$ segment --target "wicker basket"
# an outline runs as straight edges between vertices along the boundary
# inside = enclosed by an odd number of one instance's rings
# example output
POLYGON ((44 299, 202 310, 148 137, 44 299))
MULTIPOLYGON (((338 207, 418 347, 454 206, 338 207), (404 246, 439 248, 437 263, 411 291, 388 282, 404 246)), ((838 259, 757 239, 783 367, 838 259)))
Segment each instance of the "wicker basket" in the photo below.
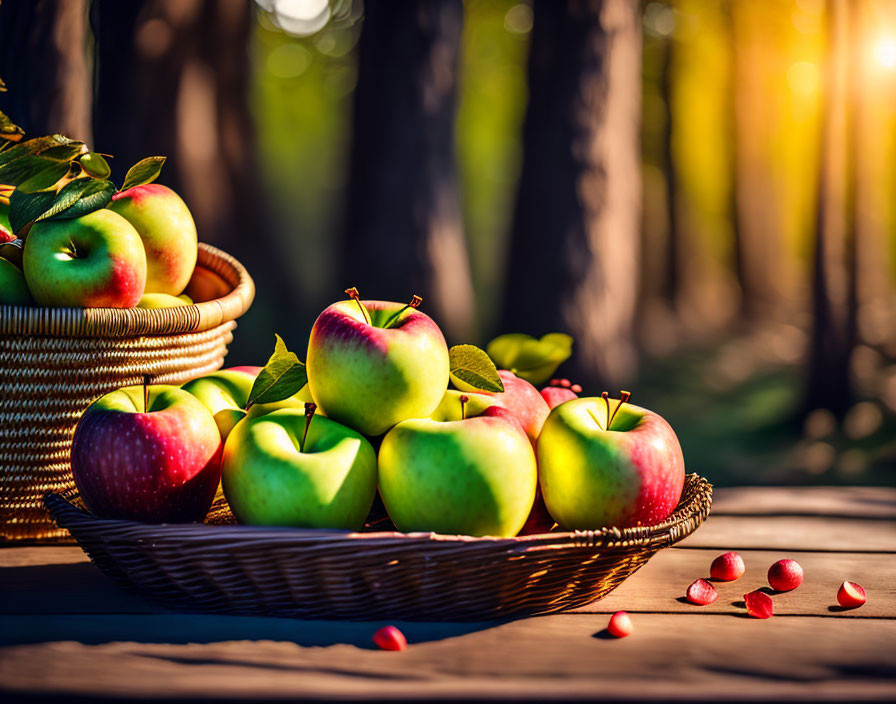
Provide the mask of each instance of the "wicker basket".
POLYGON ((200 244, 197 266, 217 274, 231 290, 223 297, 189 306, 161 309, 60 308, 0 306, 0 540, 53 540, 68 536, 52 520, 40 500, 47 491, 62 491, 74 486, 69 463, 71 440, 78 417, 97 396, 122 386, 141 383, 143 375, 150 375, 154 383, 178 384, 221 367, 238 317, 248 309, 254 297, 254 284, 243 266, 232 257, 208 245, 200 244))
MULTIPOLYGON (((668 520, 655 526, 578 532, 555 532, 504 539, 438 535, 429 533, 349 532, 200 524, 158 525, 98 518, 84 509, 74 491, 46 496, 46 504, 60 527, 69 530, 93 562, 119 585, 135 589, 170 606, 194 610, 240 614, 282 615, 307 618, 446 620, 477 620, 557 612, 579 607, 605 596, 646 562, 654 553, 692 533, 708 515, 711 503, 712 485, 696 475, 688 475, 680 504, 668 520)), ((214 520, 231 519, 223 502, 213 507, 214 520)))

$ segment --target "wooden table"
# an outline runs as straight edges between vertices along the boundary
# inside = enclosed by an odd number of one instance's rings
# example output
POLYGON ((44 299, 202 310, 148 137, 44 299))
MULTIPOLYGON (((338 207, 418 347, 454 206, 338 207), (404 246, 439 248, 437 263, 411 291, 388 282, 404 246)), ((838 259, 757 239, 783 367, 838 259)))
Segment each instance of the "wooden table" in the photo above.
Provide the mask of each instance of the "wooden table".
POLYGON ((718 490, 709 522, 679 546, 662 551, 608 598, 573 613, 498 623, 397 623, 411 642, 406 653, 380 652, 371 648, 370 635, 382 624, 200 615, 174 612, 114 586, 74 547, 0 547, 0 695, 52 700, 59 696, 164 700, 198 698, 249 700, 302 699, 432 699, 797 700, 896 700, 896 489, 753 489, 718 490), (806 580, 797 591, 774 596, 776 616, 766 621, 746 617, 741 595, 766 584, 767 566, 785 555, 801 562, 806 580), (713 557, 734 548, 744 557, 748 571, 740 581, 718 585, 720 598, 711 606, 695 607, 682 599, 688 583, 706 574, 713 557), (869 603, 854 611, 836 606, 837 587, 846 578, 866 587, 869 603), (624 640, 610 639, 604 631, 610 612, 629 610, 636 632, 624 640))

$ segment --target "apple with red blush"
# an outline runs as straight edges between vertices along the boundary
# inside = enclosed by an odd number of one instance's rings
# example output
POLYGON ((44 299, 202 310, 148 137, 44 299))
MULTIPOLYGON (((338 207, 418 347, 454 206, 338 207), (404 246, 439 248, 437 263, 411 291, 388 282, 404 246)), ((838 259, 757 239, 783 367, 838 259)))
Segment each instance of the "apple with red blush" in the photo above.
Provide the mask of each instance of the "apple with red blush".
POLYGON ((679 503, 684 483, 684 460, 679 442, 670 425, 658 414, 627 402, 630 395, 623 391, 620 399, 610 399, 605 392, 601 397, 574 399, 556 406, 551 412, 538 439, 537 450, 540 486, 548 511, 561 526, 568 529, 598 529, 606 526, 629 527, 655 524, 667 518, 679 503))
POLYGON ((202 520, 210 507, 220 481, 222 441, 213 417, 206 407, 192 395, 178 387, 158 385, 125 387, 102 396, 91 404, 78 422, 72 445, 71 461, 74 480, 87 507, 98 516, 155 523, 193 522, 202 520))

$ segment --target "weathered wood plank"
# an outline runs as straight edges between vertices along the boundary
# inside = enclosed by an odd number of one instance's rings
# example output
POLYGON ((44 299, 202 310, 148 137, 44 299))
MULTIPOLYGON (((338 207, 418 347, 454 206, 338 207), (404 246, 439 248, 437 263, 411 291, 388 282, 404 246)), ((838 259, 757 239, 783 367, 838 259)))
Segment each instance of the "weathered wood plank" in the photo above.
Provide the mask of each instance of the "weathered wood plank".
POLYGON ((0 691, 142 697, 192 697, 214 699, 398 699, 484 697, 507 699, 608 699, 719 700, 732 698, 762 700, 891 700, 896 674, 896 621, 812 618, 774 618, 766 621, 722 615, 637 614, 634 635, 624 640, 607 639, 601 631, 606 619, 599 616, 555 616, 456 631, 425 624, 399 624, 413 643, 404 654, 368 650, 369 636, 379 624, 309 622, 193 616, 69 616, 46 621, 43 617, 5 616, 6 625, 51 641, 0 648, 0 691), (194 634, 209 632, 208 620, 220 622, 213 642, 205 643, 194 634), (87 644, 67 640, 73 636, 90 632, 87 644), (132 633, 146 633, 144 644, 128 640, 132 633), (235 640, 220 638, 229 632, 235 640))
POLYGON ((776 615, 808 615, 849 618, 896 618, 896 555, 859 553, 814 553, 740 550, 747 570, 741 580, 713 583, 720 595, 715 603, 705 606, 695 606, 683 600, 687 586, 697 578, 709 578, 709 565, 720 552, 715 550, 682 550, 673 548, 661 551, 642 568, 604 599, 574 612, 608 614, 620 610, 642 613, 744 613, 742 594, 767 585, 767 570, 772 563, 785 556, 797 560, 804 569, 804 583, 793 592, 772 594, 776 615), (866 589, 869 601, 859 609, 842 610, 837 603, 836 594, 840 584, 847 579, 859 583, 866 589))
POLYGON ((819 515, 864 518, 896 518, 896 488, 884 487, 737 487, 715 489, 712 510, 713 515, 819 515))
POLYGON ((765 516, 761 517, 726 515, 713 515, 693 534, 678 544, 679 547, 713 548, 721 551, 743 549, 772 549, 805 551, 884 552, 896 552, 896 521, 885 519, 834 518, 822 516, 791 517, 785 516, 765 516))

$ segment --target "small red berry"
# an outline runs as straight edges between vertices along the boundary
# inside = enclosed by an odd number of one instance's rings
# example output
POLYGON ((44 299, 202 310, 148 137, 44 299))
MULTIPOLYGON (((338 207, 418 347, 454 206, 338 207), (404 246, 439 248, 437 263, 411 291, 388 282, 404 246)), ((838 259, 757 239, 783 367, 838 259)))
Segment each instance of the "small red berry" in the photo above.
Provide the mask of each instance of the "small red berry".
POLYGON ((623 611, 619 611, 612 615, 607 627, 609 634, 617 638, 621 638, 630 635, 633 631, 633 626, 630 618, 627 612, 623 611))
POLYGON ((372 640, 381 650, 396 651, 402 651, 407 649, 407 642, 405 637, 399 629, 392 625, 388 625, 381 628, 373 635, 372 640))
POLYGON ((549 386, 555 387, 560 386, 560 379, 556 378, 552 378, 549 382, 549 386))
POLYGON ((560 385, 565 388, 569 388, 571 385, 570 379, 563 378, 559 380, 560 385))
POLYGON ((572 384, 570 388, 570 390, 577 394, 582 392, 582 388, 581 385, 577 384, 572 384))
POLYGON ((687 600, 696 605, 707 605, 713 603, 718 597, 718 593, 711 583, 701 578, 692 583, 688 588, 686 594, 687 600))
POLYGON ((777 591, 790 591, 800 586, 803 580, 803 571, 801 567, 795 560, 789 559, 782 559, 775 563, 769 568, 768 575, 768 581, 770 586, 777 591))
POLYGON ((710 571, 710 577, 715 580, 722 581, 731 581, 736 580, 744 574, 745 570, 744 562, 741 556, 735 552, 727 552, 715 558, 711 564, 710 571))
POLYGON ((757 590, 744 595, 744 600, 748 614, 756 618, 765 619, 770 618, 774 614, 773 602, 770 596, 764 592, 757 590))
POLYGON ((840 605, 845 608, 856 608, 862 606, 866 601, 866 593, 863 587, 856 583, 848 581, 844 581, 837 593, 837 599, 840 605))

